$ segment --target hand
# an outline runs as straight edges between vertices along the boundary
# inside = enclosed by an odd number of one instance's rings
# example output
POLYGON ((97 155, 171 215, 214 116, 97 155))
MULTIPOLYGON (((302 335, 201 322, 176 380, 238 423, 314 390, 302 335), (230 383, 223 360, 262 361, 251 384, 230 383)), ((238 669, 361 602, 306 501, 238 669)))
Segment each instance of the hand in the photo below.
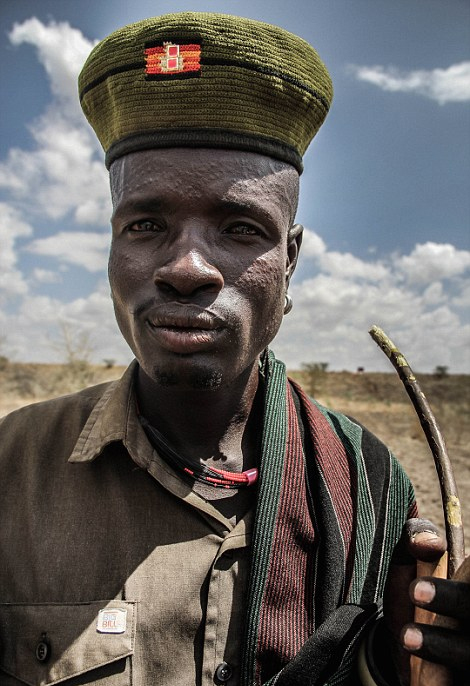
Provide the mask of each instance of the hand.
MULTIPOLYGON (((410 679, 409 660, 406 656, 410 653, 434 662, 449 666, 455 675, 455 686, 470 684, 470 638, 470 584, 427 577, 416 579, 416 559, 428 562, 437 561, 445 549, 445 542, 436 527, 428 520, 412 519, 406 523, 401 540, 396 548, 388 576, 384 600, 384 613, 388 627, 395 641, 395 657, 403 684, 408 684, 410 679), (450 619, 446 628, 413 623, 414 606, 421 607, 450 619)), ((433 682, 443 686, 451 683, 440 669, 427 665, 425 680, 421 684, 431 686, 432 672, 440 673, 439 679, 433 682)))
POLYGON ((427 661, 422 663, 419 684, 425 686, 446 686, 453 683, 457 686, 470 685, 470 585, 469 581, 470 561, 469 556, 457 571, 454 580, 449 580, 431 577, 422 577, 415 580, 410 587, 410 598, 416 606, 437 614, 431 625, 419 623, 405 626, 402 631, 402 641, 405 649, 427 661), (447 669, 439 666, 444 665, 447 669))

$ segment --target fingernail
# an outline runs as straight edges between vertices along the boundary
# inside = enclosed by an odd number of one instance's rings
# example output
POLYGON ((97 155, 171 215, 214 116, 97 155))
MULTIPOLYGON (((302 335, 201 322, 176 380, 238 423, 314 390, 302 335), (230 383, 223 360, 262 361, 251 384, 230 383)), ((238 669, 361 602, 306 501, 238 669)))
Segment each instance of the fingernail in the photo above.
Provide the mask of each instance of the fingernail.
POLYGON ((423 532, 416 533, 412 538, 413 541, 419 543, 423 543, 436 540, 440 537, 435 533, 430 531, 421 531, 423 532))
POLYGON ((403 637, 403 643, 405 647, 409 650, 414 651, 418 650, 422 647, 423 643, 423 637, 421 631, 416 628, 412 627, 408 627, 405 631, 403 637))
POLYGON ((423 580, 419 580, 414 587, 413 592, 414 599, 419 603, 426 604, 430 602, 434 599, 436 591, 434 584, 423 580))

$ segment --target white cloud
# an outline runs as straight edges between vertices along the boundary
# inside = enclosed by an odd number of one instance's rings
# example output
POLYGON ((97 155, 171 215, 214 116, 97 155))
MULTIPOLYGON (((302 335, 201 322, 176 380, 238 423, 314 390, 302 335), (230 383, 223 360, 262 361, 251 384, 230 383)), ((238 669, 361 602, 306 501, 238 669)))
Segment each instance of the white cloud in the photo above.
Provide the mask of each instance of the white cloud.
POLYGON ((47 284, 61 282, 62 278, 60 273, 40 268, 33 268, 32 278, 33 282, 40 284, 47 284))
POLYGON ((350 65, 348 69, 358 80, 370 83, 386 91, 414 93, 424 96, 443 104, 450 102, 465 102, 470 100, 470 61, 464 61, 444 69, 401 71, 394 67, 350 65))
POLYGON ((396 258, 396 266, 406 277, 410 282, 428 283, 451 278, 461 275, 470 268, 470 251, 459 250, 450 244, 438 244, 431 241, 424 244, 418 244, 410 254, 396 258))
POLYGON ((385 278, 388 273, 386 267, 379 262, 373 263, 369 262, 365 262, 349 253, 325 252, 321 257, 319 261, 321 267, 325 272, 345 278, 355 278, 368 281, 378 281, 385 278))
POLYGON ((17 265, 17 258, 16 245, 17 239, 30 236, 32 233, 32 229, 30 225, 23 221, 18 211, 6 203, 0 202, 0 301, 11 296, 25 294, 27 291, 27 285, 20 270, 17 265))
POLYGON ((452 298, 451 302, 454 307, 470 310, 470 283, 468 279, 467 279, 460 292, 456 296, 452 298))
POLYGON ((77 77, 85 59, 93 46, 78 30, 72 28, 66 23, 51 22, 46 26, 35 17, 15 26, 9 36, 12 43, 19 47, 26 42, 36 47, 39 60, 48 73, 53 99, 46 112, 29 125, 35 145, 32 150, 11 148, 5 161, 0 162, 0 187, 7 189, 31 212, 56 220, 70 214, 77 223, 101 226, 108 224, 111 211, 107 174, 97 140, 80 110, 77 92, 77 77))
POLYGON ((60 232, 54 235, 32 241, 27 247, 28 251, 36 254, 55 258, 60 261, 80 266, 91 272, 98 272, 106 269, 110 240, 110 234, 87 232, 72 232, 60 232))
POLYGON ((94 44, 87 40, 79 30, 72 28, 67 22, 57 23, 52 21, 46 26, 34 16, 20 24, 15 23, 9 35, 10 42, 18 47, 24 44, 33 45, 37 50, 39 61, 44 66, 49 78, 53 95, 61 101, 61 105, 68 107, 68 115, 81 120, 82 116, 77 98, 77 78, 82 66, 94 44))
POLYGON ((431 305, 443 303, 446 299, 444 292, 443 286, 441 282, 437 281, 432 283, 426 287, 423 293, 423 302, 427 304, 427 305, 431 305))
POLYGON ((273 347, 290 368, 298 368, 302 362, 328 362, 332 369, 354 369, 360 366, 370 369, 392 370, 389 363, 368 336, 368 329, 374 324, 381 326, 402 349, 417 371, 432 371, 437 365, 445 364, 454 372, 470 372, 470 325, 466 308, 470 294, 465 277, 470 273, 470 254, 447 244, 426 243, 415 247, 409 255, 394 255, 382 260, 362 260, 351 255, 328 251, 327 247, 313 258, 315 276, 294 280, 289 289, 294 301, 293 312, 286 317, 273 347))
POLYGON ((93 360, 99 362, 105 359, 113 359, 120 363, 127 364, 132 358, 132 354, 123 339, 116 325, 108 284, 102 281, 94 293, 85 298, 79 298, 68 303, 64 303, 58 299, 45 296, 32 296, 24 299, 23 304, 16 313, 10 314, 0 311, 0 330, 7 332, 6 346, 12 359, 39 362, 62 362, 64 357, 61 348, 62 335, 60 325, 65 325, 69 331, 89 334, 93 360))
POLYGON ((17 200, 23 201, 31 212, 56 220, 60 219, 71 213, 74 220, 81 224, 108 225, 111 212, 107 173, 102 163, 94 158, 94 147, 91 142, 91 134, 83 127, 73 126, 61 113, 52 110, 39 121, 33 135, 37 143, 36 149, 31 151, 14 148, 10 150, 7 160, 0 164, 0 185, 10 190, 17 200), (33 196, 35 203, 30 203, 33 196))
POLYGON ((307 258, 316 257, 325 253, 326 249, 326 245, 322 238, 318 234, 311 230, 304 228, 302 239, 301 252, 303 256, 307 258))

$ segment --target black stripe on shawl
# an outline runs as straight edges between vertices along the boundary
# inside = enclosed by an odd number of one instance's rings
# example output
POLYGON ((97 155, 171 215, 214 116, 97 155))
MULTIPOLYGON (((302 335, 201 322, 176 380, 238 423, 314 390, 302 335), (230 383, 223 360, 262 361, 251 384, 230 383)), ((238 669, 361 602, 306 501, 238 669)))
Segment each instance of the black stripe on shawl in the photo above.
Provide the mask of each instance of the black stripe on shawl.
MULTIPOLYGON (((319 628, 315 633, 304 645, 294 659, 289 662, 279 675, 274 682, 275 686, 320 686, 326 683, 329 678, 333 676, 354 644, 359 640, 366 627, 378 617, 380 611, 377 606, 372 604, 366 608, 362 608, 356 605, 344 605, 337 609, 319 628)), ((357 684, 356 679, 351 675, 354 680, 341 681, 340 683, 357 684)))
POLYGON ((381 567, 381 561, 383 541, 387 521, 388 493, 390 481, 390 464, 391 458, 389 450, 378 438, 362 426, 362 449, 375 516, 376 527, 373 546, 365 582, 361 598, 361 603, 374 602, 378 581, 378 574, 381 567))

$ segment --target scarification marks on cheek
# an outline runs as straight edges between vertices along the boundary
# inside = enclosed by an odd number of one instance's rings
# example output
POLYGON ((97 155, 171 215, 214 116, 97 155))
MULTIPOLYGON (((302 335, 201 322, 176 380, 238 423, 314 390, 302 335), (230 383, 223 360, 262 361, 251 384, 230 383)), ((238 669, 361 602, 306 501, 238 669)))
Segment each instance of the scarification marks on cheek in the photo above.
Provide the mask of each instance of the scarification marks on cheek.
POLYGON ((265 256, 254 261, 240 276, 236 284, 236 290, 245 300, 246 321, 252 321, 249 329, 252 339, 251 344, 257 345, 261 349, 271 342, 278 330, 283 317, 284 297, 284 263, 281 255, 283 251, 277 250, 269 253, 265 256))
POLYGON ((149 280, 148 268, 143 263, 139 256, 128 253, 112 248, 111 251, 108 266, 108 276, 111 289, 112 298, 114 302, 126 303, 131 309, 133 300, 139 295, 141 287, 144 287, 149 280))
POLYGON ((236 285, 246 289, 251 288, 259 293, 263 293, 265 298, 269 298, 270 292, 272 294, 283 285, 285 276, 285 261, 281 255, 282 251, 278 249, 269 252, 253 261, 240 275, 236 281, 236 285))

